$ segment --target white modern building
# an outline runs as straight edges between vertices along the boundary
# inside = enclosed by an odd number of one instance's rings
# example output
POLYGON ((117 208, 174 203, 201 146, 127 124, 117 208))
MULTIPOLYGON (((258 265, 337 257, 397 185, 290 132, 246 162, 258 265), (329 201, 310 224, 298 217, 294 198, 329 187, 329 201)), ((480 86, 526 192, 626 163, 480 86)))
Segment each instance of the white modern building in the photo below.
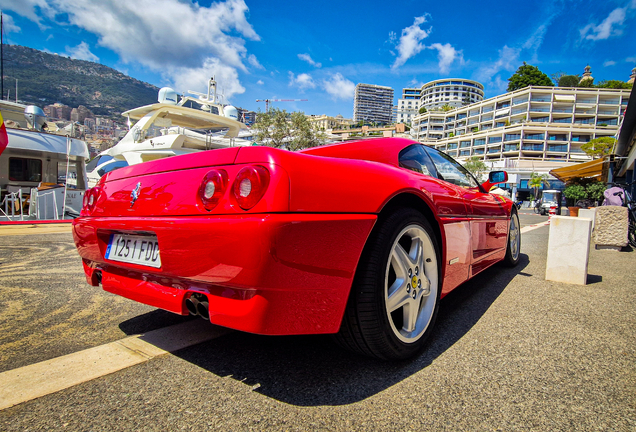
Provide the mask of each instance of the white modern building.
POLYGON ((402 94, 402 98, 398 100, 398 103, 394 121, 398 123, 403 123, 410 124, 412 120, 418 113, 420 106, 420 90, 416 88, 404 88, 402 94))
POLYGON ((358 83, 355 88, 353 118, 354 122, 364 121, 367 122, 373 122, 383 124, 389 124, 392 120, 393 96, 394 92, 391 87, 358 83))
MULTIPOLYGON (((472 80, 457 78, 441 79, 429 82, 423 85, 419 91, 419 107, 424 107, 428 110, 434 110, 446 105, 453 107, 459 107, 483 100, 484 94, 484 87, 481 83, 472 80)), ((404 89, 405 91, 414 89, 404 89)))
POLYGON ((418 115, 412 122, 412 136, 419 141, 435 147, 462 161, 474 156, 478 157, 488 164, 507 169, 512 172, 518 169, 517 187, 523 187, 523 179, 529 178, 531 172, 547 173, 551 169, 558 168, 569 163, 586 161, 590 159, 581 149, 582 144, 595 138, 616 136, 622 113, 625 110, 631 90, 587 88, 528 87, 445 112, 434 111, 418 115))

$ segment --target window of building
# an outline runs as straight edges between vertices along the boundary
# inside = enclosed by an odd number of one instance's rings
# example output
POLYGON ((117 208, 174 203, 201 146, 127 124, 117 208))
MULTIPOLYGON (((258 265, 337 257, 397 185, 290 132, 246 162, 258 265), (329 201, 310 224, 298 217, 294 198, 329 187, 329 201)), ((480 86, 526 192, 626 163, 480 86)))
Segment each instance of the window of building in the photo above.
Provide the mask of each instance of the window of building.
POLYGON ((17 181, 42 182, 42 161, 38 159, 16 158, 9 158, 9 181, 17 181))

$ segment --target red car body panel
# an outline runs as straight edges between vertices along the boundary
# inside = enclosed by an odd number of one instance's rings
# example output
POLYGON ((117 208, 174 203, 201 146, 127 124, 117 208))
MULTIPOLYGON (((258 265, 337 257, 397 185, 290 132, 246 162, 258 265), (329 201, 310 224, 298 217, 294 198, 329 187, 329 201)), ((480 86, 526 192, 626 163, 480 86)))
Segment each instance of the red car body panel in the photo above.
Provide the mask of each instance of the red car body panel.
POLYGON ((185 299, 193 293, 205 294, 209 300, 210 322, 235 329, 264 334, 334 333, 338 331, 360 256, 379 214, 396 197, 408 194, 430 209, 440 236, 443 296, 475 274, 504 258, 512 201, 473 189, 469 189, 399 167, 397 154, 406 147, 418 143, 401 139, 376 139, 315 148, 296 153, 264 147, 231 148, 163 159, 119 169, 106 175, 93 190, 95 204, 74 221, 73 234, 89 283, 128 298, 186 316, 185 299), (111 261, 104 257, 113 233, 157 235, 161 256, 161 268, 111 261), (248 211, 242 210, 232 192, 232 182, 240 169, 248 165, 261 165, 270 173, 269 185, 260 201, 248 211), (211 169, 226 171, 230 184, 218 205, 211 210, 205 208, 199 196, 201 181, 211 169), (131 205, 131 193, 138 187, 138 197, 131 205))

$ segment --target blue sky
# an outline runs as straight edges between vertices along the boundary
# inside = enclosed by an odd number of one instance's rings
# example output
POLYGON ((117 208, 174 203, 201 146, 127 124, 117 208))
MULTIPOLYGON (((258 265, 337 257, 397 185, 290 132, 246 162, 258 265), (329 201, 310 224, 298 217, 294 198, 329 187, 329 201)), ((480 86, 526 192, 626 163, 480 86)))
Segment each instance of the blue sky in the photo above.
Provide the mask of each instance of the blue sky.
POLYGON ((476 79, 484 84, 487 98, 505 92, 508 77, 525 61, 536 66, 549 75, 560 71, 570 74, 581 74, 588 63, 596 81, 613 79, 626 80, 636 63, 636 0, 570 0, 498 1, 492 0, 443 2, 421 1, 333 1, 307 2, 231 0, 222 2, 175 0, 0 0, 0 8, 4 10, 5 36, 8 42, 108 65, 133 77, 160 86, 171 86, 181 93, 188 90, 205 91, 208 77, 215 74, 228 102, 247 109, 265 109, 256 99, 309 99, 305 102, 281 102, 273 104, 288 111, 301 110, 305 113, 352 116, 354 87, 358 82, 394 87, 396 101, 404 87, 419 86, 427 81, 447 77, 476 79))

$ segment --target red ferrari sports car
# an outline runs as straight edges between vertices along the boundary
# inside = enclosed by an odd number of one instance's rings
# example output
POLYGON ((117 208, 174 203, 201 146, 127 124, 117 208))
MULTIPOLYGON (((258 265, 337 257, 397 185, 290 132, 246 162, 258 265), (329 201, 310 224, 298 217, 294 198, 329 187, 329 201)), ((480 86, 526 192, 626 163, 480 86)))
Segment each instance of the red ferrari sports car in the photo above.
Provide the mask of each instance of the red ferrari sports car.
POLYGON ((89 284, 113 293, 182 315, 199 315, 212 323, 243 331, 271 335, 333 333, 340 344, 359 353, 385 359, 401 359, 414 355, 423 345, 434 324, 440 299, 466 280, 500 260, 511 266, 519 261, 520 243, 519 218, 511 199, 488 193, 492 185, 508 181, 505 171, 491 172, 488 181, 481 185, 460 164, 442 152, 407 139, 383 138, 317 147, 298 152, 262 147, 227 148, 173 157, 126 167, 109 173, 86 194, 82 215, 73 222, 73 233, 89 284))

